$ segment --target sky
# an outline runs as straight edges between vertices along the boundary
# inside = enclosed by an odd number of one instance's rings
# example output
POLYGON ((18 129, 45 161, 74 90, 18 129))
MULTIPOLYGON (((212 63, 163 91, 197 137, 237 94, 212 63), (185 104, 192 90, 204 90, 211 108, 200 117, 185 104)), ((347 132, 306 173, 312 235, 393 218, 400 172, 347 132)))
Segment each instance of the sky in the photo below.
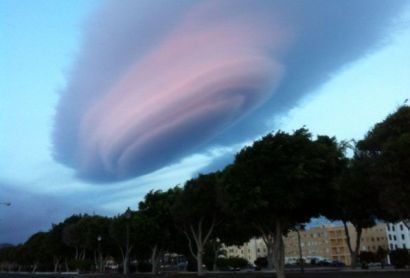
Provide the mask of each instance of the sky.
POLYGON ((240 148, 267 133, 281 129, 290 132, 305 125, 314 134, 328 134, 340 140, 360 139, 372 125, 382 120, 410 97, 410 7, 406 1, 295 1, 173 1, 114 1, 82 0, 62 1, 30 0, 16 1, 0 0, 0 151, 0 202, 12 202, 10 207, 0 206, 0 242, 21 243, 31 234, 76 213, 119 214, 129 207, 134 208, 147 192, 177 185, 198 174, 221 169, 232 160, 233 156, 240 148))

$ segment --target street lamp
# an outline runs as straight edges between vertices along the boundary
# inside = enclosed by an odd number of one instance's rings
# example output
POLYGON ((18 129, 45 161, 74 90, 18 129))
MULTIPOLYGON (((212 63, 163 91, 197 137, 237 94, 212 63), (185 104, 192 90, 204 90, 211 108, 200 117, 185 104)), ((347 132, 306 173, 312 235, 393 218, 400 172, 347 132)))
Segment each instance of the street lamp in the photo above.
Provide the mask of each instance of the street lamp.
POLYGON ((295 226, 297 234, 298 239, 299 255, 300 266, 300 270, 303 274, 304 270, 304 263, 302 251, 301 240, 300 234, 300 230, 303 230, 304 226, 301 224, 296 224, 295 226))
POLYGON ((99 271, 100 273, 103 272, 102 267, 102 259, 101 246, 102 236, 100 235, 98 235, 97 239, 98 243, 99 255, 99 271))

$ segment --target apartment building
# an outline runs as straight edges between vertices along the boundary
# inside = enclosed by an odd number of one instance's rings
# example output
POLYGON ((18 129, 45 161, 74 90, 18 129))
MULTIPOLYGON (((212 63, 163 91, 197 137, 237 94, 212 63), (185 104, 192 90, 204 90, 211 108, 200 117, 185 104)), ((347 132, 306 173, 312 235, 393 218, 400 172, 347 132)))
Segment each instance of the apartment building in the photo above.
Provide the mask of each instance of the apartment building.
POLYGON ((395 223, 395 224, 391 223, 387 224, 388 246, 390 251, 391 250, 395 250, 400 248, 409 249, 410 249, 410 231, 408 227, 406 226, 404 222, 395 223))
MULTIPOLYGON (((302 252, 303 257, 307 262, 314 258, 320 259, 335 260, 345 263, 346 265, 350 265, 350 254, 347 243, 347 239, 343 225, 321 225, 300 232, 302 252)), ((387 229, 386 224, 378 224, 371 228, 363 230, 360 251, 367 251, 376 252, 379 247, 387 250, 388 246, 387 229)), ((253 263, 257 257, 263 257, 267 255, 267 250, 264 241, 259 238, 255 238, 241 246, 230 246, 226 248, 228 257, 236 256, 244 258, 253 263)), ((286 262, 289 263, 295 262, 299 257, 299 250, 297 232, 291 232, 284 238, 286 262)), ((348 227, 352 246, 354 249, 357 235, 353 226, 349 224, 348 227)))
POLYGON ((248 242, 246 243, 241 246, 230 246, 225 248, 228 257, 239 257, 247 259, 250 263, 254 263, 255 260, 259 257, 266 257, 267 255, 267 249, 265 243, 262 239, 263 238, 253 238, 248 242))
MULTIPOLYGON (((350 254, 347 243, 347 237, 343 226, 335 226, 333 227, 329 227, 328 232, 328 236, 331 258, 333 260, 341 261, 347 265, 351 264, 350 254)), ((377 252, 378 248, 388 249, 388 245, 386 229, 386 224, 378 224, 373 227, 362 231, 360 252, 361 251, 377 252)), ((353 226, 349 224, 348 227, 350 238, 351 245, 353 249, 355 248, 357 235, 355 230, 353 226)))
MULTIPOLYGON (((302 250, 302 254, 305 260, 309 261, 314 258, 322 260, 326 259, 331 260, 331 250, 329 244, 328 232, 329 226, 327 225, 321 225, 323 226, 314 227, 300 232, 301 246, 302 250)), ((290 263, 296 262, 299 258, 299 248, 297 234, 296 232, 290 232, 287 237, 284 238, 285 249, 285 253, 286 261, 290 263)))

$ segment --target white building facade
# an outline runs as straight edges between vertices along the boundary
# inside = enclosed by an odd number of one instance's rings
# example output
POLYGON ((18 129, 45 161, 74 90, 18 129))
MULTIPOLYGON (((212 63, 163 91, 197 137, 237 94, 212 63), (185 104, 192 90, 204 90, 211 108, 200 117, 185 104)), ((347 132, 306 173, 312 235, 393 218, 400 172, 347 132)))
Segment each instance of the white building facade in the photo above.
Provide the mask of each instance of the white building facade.
POLYGON ((387 226, 387 233, 389 250, 404 249, 410 249, 410 231, 407 227, 403 222, 400 222, 396 223, 388 223, 387 226))

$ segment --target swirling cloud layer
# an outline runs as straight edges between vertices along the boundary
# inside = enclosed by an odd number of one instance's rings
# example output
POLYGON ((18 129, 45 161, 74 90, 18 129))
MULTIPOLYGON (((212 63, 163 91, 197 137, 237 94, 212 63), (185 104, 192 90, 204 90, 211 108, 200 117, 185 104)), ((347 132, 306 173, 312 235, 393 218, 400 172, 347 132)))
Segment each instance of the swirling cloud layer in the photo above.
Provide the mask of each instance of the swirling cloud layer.
POLYGON ((386 1, 364 1, 341 3, 320 0, 288 3, 284 1, 175 1, 170 8, 170 1, 135 1, 107 2, 86 24, 84 44, 57 109, 54 137, 55 153, 58 160, 76 169, 80 177, 96 181, 122 180, 151 172, 176 161, 191 153, 206 149, 210 145, 232 143, 264 130, 266 119, 288 107, 302 95, 325 80, 341 66, 361 56, 382 37, 385 25, 397 11, 402 2, 390 3, 386 1))

